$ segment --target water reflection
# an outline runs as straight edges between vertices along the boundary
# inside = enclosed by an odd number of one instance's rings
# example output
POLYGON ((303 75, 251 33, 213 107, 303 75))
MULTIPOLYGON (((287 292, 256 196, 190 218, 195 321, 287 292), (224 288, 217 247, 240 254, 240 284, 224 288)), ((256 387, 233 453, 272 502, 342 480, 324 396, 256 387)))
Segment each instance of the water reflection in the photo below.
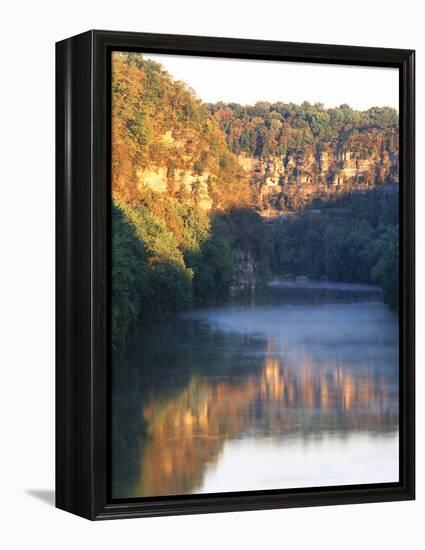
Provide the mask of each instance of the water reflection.
POLYGON ((395 321, 380 302, 345 303, 345 294, 337 309, 325 300, 313 311, 302 305, 231 307, 201 311, 158 328, 135 343, 126 360, 114 368, 113 435, 113 496, 130 497, 327 484, 328 479, 341 483, 373 482, 377 464, 389 479, 376 477, 376 481, 396 481, 397 469, 396 443, 398 423, 397 350, 395 321), (294 448, 297 452, 295 463, 306 461, 299 473, 300 479, 294 479, 294 448), (342 460, 346 465, 338 478, 334 474, 340 466, 342 449, 342 460), (263 472, 250 463, 254 453, 263 472), (245 472, 238 485, 234 483, 235 473, 245 472), (303 445, 312 441, 308 459, 303 445), (357 465, 363 444, 366 454, 357 465), (269 483, 264 481, 265 470, 271 479, 269 483), (333 458, 331 448, 336 448, 339 452, 333 458), (310 474, 317 466, 318 474, 310 474))

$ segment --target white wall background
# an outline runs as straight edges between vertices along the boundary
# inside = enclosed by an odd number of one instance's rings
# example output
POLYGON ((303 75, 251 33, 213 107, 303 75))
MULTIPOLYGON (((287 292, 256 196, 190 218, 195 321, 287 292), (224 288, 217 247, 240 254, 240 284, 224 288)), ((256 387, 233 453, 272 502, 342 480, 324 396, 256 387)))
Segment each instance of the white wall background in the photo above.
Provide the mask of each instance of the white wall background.
POLYGON ((0 545, 4 548, 114 548, 130 547, 176 549, 284 548, 323 549, 423 548, 424 498, 424 409, 425 393, 423 367, 425 332, 423 279, 425 264, 423 241, 425 237, 424 162, 424 34, 421 2, 412 0, 359 0, 348 2, 324 0, 273 1, 269 0, 193 0, 88 0, 24 1, 16 0, 0 6, 0 153, 2 158, 0 173, 0 259, 1 380, 0 393, 1 450, 0 459, 0 545), (54 483, 54 45, 56 41, 91 28, 207 35, 390 47, 413 48, 417 50, 418 140, 417 144, 418 254, 418 334, 418 408, 418 498, 416 502, 378 504, 119 521, 92 523, 57 510, 48 503, 54 483))

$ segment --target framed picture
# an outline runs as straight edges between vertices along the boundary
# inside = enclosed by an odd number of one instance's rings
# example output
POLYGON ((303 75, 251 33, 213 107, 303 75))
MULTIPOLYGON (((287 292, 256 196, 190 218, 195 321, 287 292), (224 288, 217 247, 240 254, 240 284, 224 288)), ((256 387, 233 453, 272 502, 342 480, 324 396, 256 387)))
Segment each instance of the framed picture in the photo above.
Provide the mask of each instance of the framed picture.
POLYGON ((89 519, 101 519, 414 499, 414 51, 406 50, 100 31, 91 31, 57 43, 57 357, 56 506, 89 519))

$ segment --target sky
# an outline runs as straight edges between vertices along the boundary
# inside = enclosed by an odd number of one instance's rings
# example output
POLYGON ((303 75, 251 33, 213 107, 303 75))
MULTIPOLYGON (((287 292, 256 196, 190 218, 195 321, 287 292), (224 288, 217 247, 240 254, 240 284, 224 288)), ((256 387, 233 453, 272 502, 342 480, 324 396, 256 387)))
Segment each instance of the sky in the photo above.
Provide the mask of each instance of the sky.
POLYGON ((242 104, 253 104, 259 101, 294 103, 300 104, 304 101, 323 103, 327 107, 334 107, 346 103, 355 109, 364 110, 374 106, 390 106, 398 109, 398 69, 284 62, 224 59, 202 57, 148 54, 143 56, 161 63, 174 79, 186 82, 204 102, 236 102, 242 104))

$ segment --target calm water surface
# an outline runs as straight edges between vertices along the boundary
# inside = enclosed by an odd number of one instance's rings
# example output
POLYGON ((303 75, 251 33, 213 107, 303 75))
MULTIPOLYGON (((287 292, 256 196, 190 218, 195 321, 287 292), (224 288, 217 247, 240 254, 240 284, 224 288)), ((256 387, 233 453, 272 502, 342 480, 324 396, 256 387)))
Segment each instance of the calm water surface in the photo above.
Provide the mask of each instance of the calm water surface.
POLYGON ((114 360, 112 379, 112 491, 115 498, 252 490, 398 481, 398 318, 385 307, 379 289, 365 285, 276 282, 270 285, 266 295, 249 304, 200 309, 157 326, 130 342, 125 357, 114 360))

